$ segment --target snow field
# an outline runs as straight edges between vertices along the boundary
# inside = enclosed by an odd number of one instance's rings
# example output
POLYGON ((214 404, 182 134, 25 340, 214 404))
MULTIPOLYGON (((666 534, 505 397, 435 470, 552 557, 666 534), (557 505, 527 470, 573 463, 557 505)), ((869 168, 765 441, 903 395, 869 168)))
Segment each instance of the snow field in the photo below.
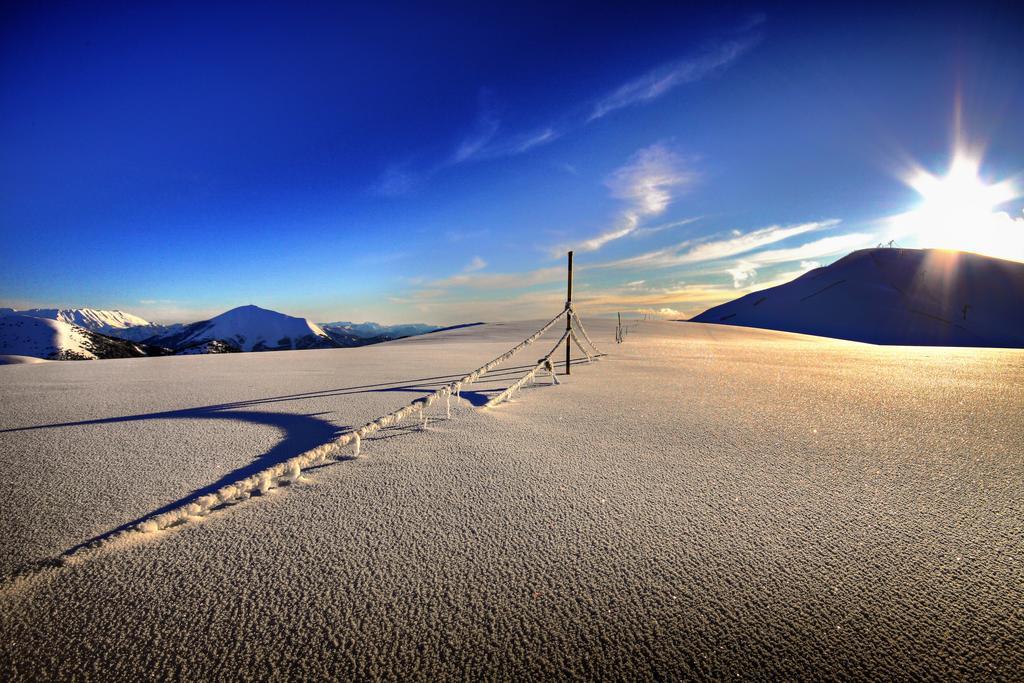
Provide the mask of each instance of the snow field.
MULTIPOLYGON (((306 470, 285 495, 270 495, 170 531, 147 535, 0 592, 0 674, 9 679, 180 677, 186 681, 252 678, 755 678, 1014 678, 1021 669, 1022 538, 1021 351, 880 348, 780 333, 698 324, 644 323, 621 345, 610 345, 614 324, 592 321, 595 340, 613 354, 552 386, 523 387, 522 399, 482 413, 460 405, 452 420, 435 419, 430 429, 377 433, 364 457, 306 470)), ((413 377, 459 371, 471 356, 483 363, 537 327, 488 324, 441 341, 418 338, 361 350, 260 354, 259 363, 236 356, 156 359, 201 378, 196 384, 170 382, 150 397, 124 371, 105 377, 51 367, 119 365, 141 361, 4 367, 0 391, 21 395, 29 406, 4 413, 4 427, 81 420, 216 404, 234 396, 229 412, 268 410, 306 418, 331 410, 335 425, 361 424, 405 401, 386 386, 347 394, 338 389, 394 381, 404 392, 413 377), (99 382, 109 388, 95 402, 85 401, 99 382)), ((133 492, 166 474, 140 470, 134 460, 155 454, 131 445, 149 431, 169 445, 200 426, 222 424, 189 416, 0 433, 24 473, 2 464, 15 482, 13 508, 27 504, 23 487, 57 494, 33 509, 57 517, 79 542, 92 511, 75 510, 66 472, 78 460, 98 465, 131 453, 116 476, 97 465, 88 483, 92 492, 128 485, 119 524, 144 514, 152 496, 133 492), (69 429, 82 444, 52 456, 46 446, 69 429), (42 477, 32 444, 52 469, 42 477)), ((207 457, 223 463, 266 424, 235 420, 203 440, 207 457)), ((189 488, 214 479, 199 460, 187 470, 189 488)), ((519 377, 518 370, 490 383, 478 406, 519 377)), ((295 438, 269 430, 270 444, 295 438)), ((50 529, 50 546, 66 542, 50 529)))

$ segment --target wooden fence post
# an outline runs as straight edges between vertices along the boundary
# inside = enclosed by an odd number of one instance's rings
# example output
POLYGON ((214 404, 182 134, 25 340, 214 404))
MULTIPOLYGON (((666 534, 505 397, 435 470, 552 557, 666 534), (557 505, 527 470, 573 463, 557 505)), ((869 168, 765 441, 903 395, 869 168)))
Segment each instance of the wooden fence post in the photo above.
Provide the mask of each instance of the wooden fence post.
MULTIPOLYGON (((573 251, 568 251, 568 275, 567 296, 566 305, 567 309, 571 306, 572 296, 573 251)), ((568 337, 566 340, 566 374, 571 375, 571 341, 568 337)), ((566 331, 571 332, 571 311, 566 314, 566 331)))

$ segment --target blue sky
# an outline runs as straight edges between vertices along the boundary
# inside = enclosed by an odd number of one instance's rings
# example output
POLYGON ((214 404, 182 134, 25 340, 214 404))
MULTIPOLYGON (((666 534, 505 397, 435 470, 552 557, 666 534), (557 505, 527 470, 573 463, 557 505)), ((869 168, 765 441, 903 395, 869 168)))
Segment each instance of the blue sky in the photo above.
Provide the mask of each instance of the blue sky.
MULTIPOLYGON (((189 321, 249 302, 322 321, 338 319, 439 322, 537 317, 555 313, 564 298, 564 250, 575 248, 580 308, 592 314, 649 311, 685 316, 893 236, 885 220, 919 200, 903 177, 914 164, 940 175, 950 162, 958 102, 964 135, 985 148, 982 176, 995 181, 1024 172, 1024 11, 978 2, 923 10, 743 5, 588 5, 414 3, 367 6, 266 4, 21 4, 0 14, 0 305, 117 307, 158 321, 189 321)), ((1004 205, 1010 230, 1024 231, 1019 197, 1004 205)), ((925 235, 899 235, 904 246, 929 246, 925 235)))

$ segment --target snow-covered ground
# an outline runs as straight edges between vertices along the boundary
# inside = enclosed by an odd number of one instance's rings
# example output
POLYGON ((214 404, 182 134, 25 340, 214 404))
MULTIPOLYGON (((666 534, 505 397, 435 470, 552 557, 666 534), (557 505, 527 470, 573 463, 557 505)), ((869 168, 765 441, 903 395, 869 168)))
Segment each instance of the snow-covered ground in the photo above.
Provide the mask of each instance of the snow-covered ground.
POLYGON ((27 364, 36 364, 49 362, 40 358, 29 356, 13 354, 0 354, 0 365, 27 364))
MULTIPOLYGON (((391 428, 363 441, 363 456, 306 471, 298 483, 220 510, 199 522, 152 534, 131 534, 12 581, 14 570, 55 556, 176 502, 324 442, 343 429, 377 417, 494 357, 539 327, 540 322, 477 326, 363 348, 0 366, 0 460, 5 486, 0 604, 0 678, 132 679, 540 677, 644 678, 1017 677, 1024 668, 1024 446, 1024 351, 879 347, 747 328, 644 322, 616 347, 611 323, 588 321, 591 335, 610 355, 552 386, 541 383, 494 410, 471 410, 518 375, 500 371, 469 390, 448 421, 440 408, 428 429, 391 428)), ((561 332, 556 328, 508 364, 531 367, 561 332)))

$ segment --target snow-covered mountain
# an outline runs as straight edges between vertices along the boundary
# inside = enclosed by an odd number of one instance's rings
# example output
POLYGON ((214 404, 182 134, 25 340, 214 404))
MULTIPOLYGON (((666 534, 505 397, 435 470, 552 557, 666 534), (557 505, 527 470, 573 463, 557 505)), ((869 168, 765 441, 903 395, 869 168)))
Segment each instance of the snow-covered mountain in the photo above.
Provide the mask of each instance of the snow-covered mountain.
POLYGON ((827 267, 814 269, 788 283, 747 295, 710 309, 691 319, 695 321, 765 328, 881 344, 998 347, 1024 347, 1024 264, 965 252, 890 248, 857 250, 827 267))
POLYGON ((212 341, 220 341, 219 352, 233 349, 248 351, 324 348, 335 348, 339 346, 320 327, 304 318, 299 318, 251 305, 233 309, 208 320, 185 325, 180 331, 148 340, 148 343, 173 349, 179 352, 199 347, 212 341))
POLYGON ((87 308, 68 309, 54 308, 42 308, 19 310, 8 308, 0 308, 0 316, 14 314, 50 319, 74 325, 95 332, 136 342, 142 342, 157 336, 165 336, 179 331, 184 326, 180 324, 162 325, 149 322, 138 316, 119 310, 106 310, 87 308))
MULTIPOLYGON (((319 325, 304 319, 250 305, 236 308, 210 319, 189 324, 159 325, 125 312, 86 308, 74 309, 32 309, 21 311, 9 308, 0 308, 0 316, 25 316, 57 322, 73 326, 77 329, 132 342, 143 351, 140 355, 162 355, 166 353, 193 354, 295 349, 351 347, 368 345, 448 329, 424 324, 381 325, 376 323, 335 322, 319 325)), ((55 358, 76 357, 80 353, 72 343, 63 356, 59 351, 55 358)), ((51 356, 32 354, 43 359, 51 356)))
POLYGON ((160 350, 127 341, 106 336, 59 320, 16 314, 0 316, 0 355, 19 355, 54 360, 87 360, 105 358, 117 358, 136 357, 159 354, 160 350))
POLYGON ((135 327, 149 327, 153 325, 140 317, 118 310, 103 310, 88 308, 67 309, 54 308, 46 309, 9 310, 20 315, 50 319, 78 326, 88 330, 108 334, 112 331, 135 327))

